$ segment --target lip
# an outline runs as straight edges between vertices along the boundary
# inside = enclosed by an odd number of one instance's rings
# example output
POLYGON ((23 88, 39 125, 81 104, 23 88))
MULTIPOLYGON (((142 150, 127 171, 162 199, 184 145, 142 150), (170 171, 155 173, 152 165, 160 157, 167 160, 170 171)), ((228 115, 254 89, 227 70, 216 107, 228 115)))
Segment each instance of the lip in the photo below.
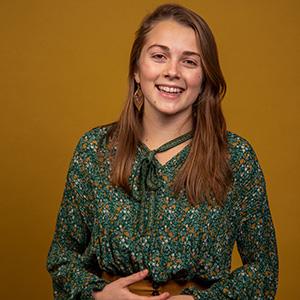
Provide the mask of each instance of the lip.
POLYGON ((167 85, 165 85, 163 86, 174 87, 181 89, 182 90, 181 93, 169 93, 159 90, 158 86, 160 85, 155 85, 156 89, 160 96, 164 97, 162 98, 171 99, 175 99, 179 98, 184 91, 184 89, 180 88, 182 87, 167 85))
POLYGON ((181 90, 182 92, 185 91, 185 88, 182 87, 177 85, 163 84, 155 84, 155 85, 158 89, 158 86, 163 86, 171 88, 177 88, 181 90))

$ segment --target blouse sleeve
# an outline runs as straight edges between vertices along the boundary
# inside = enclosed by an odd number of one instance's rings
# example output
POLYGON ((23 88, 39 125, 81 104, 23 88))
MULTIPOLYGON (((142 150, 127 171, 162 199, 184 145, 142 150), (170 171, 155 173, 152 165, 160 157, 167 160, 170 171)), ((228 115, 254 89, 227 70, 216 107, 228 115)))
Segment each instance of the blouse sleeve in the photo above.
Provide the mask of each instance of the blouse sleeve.
POLYGON ((207 290, 202 291, 192 288, 183 291, 184 294, 194 295, 195 300, 199 300, 252 299, 274 299, 278 283, 278 261, 277 248, 274 228, 269 207, 264 176, 254 151, 250 144, 246 141, 242 148, 242 156, 238 160, 240 165, 236 175, 239 187, 239 221, 237 235, 237 242, 238 250, 242 260, 243 265, 232 272, 227 276, 214 284, 207 290))
POLYGON ((83 139, 81 139, 76 148, 72 159, 69 168, 61 205, 57 220, 55 233, 48 255, 47 268, 52 277, 54 294, 54 299, 62 299, 66 300, 77 299, 92 299, 92 291, 95 289, 100 290, 104 288, 105 284, 104 280, 99 277, 99 272, 95 268, 97 261, 92 253, 91 239, 91 235, 89 223, 92 223, 91 216, 85 208, 91 193, 89 186, 88 173, 86 169, 86 165, 90 159, 88 156, 83 139))

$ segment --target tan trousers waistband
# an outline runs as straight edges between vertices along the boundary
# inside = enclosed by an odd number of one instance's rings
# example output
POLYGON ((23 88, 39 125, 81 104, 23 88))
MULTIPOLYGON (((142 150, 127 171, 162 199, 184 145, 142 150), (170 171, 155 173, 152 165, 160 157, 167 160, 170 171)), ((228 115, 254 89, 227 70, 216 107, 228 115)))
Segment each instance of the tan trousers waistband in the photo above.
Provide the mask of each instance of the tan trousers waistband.
MULTIPOLYGON (((195 281, 181 281, 169 280, 168 282, 161 284, 154 283, 148 279, 143 280, 135 283, 129 286, 128 287, 131 292, 143 296, 153 296, 161 294, 165 292, 169 293, 173 296, 180 294, 184 288, 188 288, 193 287, 203 290, 209 288, 206 286, 204 286, 199 283, 195 281)), ((111 282, 122 277, 116 275, 112 275, 106 272, 102 272, 102 278, 107 281, 111 282)))

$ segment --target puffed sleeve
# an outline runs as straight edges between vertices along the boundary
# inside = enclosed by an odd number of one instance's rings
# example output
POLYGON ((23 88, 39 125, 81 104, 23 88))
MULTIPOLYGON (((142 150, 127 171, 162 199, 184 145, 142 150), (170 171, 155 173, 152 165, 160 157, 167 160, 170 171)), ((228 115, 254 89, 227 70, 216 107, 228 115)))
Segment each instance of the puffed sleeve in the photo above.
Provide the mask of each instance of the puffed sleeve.
POLYGON ((208 290, 200 291, 196 289, 188 289, 184 290, 184 294, 194 295, 195 300, 211 300, 240 299, 244 300, 249 299, 274 299, 278 283, 278 258, 275 234, 267 197, 266 189, 266 185, 263 173, 254 151, 248 141, 244 140, 240 148, 240 155, 238 159, 239 167, 235 175, 238 186, 239 202, 239 220, 236 241, 243 265, 232 272, 227 276, 212 285, 208 290))
POLYGON ((90 200, 92 193, 89 181, 89 175, 87 171, 87 165, 91 163, 86 142, 82 136, 74 152, 69 168, 62 201, 57 220, 55 233, 48 255, 47 268, 52 278, 54 294, 54 299, 66 300, 77 299, 92 299, 92 291, 95 289, 102 290, 105 284, 104 280, 99 277, 99 270, 96 269, 97 261, 93 253, 93 247, 91 241, 91 230, 93 221, 86 202, 90 200))

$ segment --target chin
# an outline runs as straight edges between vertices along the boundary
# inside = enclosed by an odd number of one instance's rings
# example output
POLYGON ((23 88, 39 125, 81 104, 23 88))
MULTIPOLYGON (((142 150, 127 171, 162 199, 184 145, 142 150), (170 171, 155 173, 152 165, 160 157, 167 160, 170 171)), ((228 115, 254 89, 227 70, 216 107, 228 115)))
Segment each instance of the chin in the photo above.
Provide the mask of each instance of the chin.
POLYGON ((177 110, 173 110, 169 109, 167 110, 162 110, 159 112, 163 115, 167 117, 177 116, 184 111, 177 110))
POLYGON ((184 115, 190 114, 191 113, 190 110, 191 106, 187 106, 187 107, 179 105, 178 104, 180 103, 154 103, 149 102, 151 103, 148 108, 149 108, 149 112, 152 111, 151 115, 152 113, 159 115, 160 115, 163 117, 169 117, 181 114, 184 115))
POLYGON ((172 106, 167 106, 161 107, 159 108, 160 112, 169 115, 185 114, 189 114, 190 112, 190 108, 192 107, 179 107, 178 105, 174 105, 172 106))

